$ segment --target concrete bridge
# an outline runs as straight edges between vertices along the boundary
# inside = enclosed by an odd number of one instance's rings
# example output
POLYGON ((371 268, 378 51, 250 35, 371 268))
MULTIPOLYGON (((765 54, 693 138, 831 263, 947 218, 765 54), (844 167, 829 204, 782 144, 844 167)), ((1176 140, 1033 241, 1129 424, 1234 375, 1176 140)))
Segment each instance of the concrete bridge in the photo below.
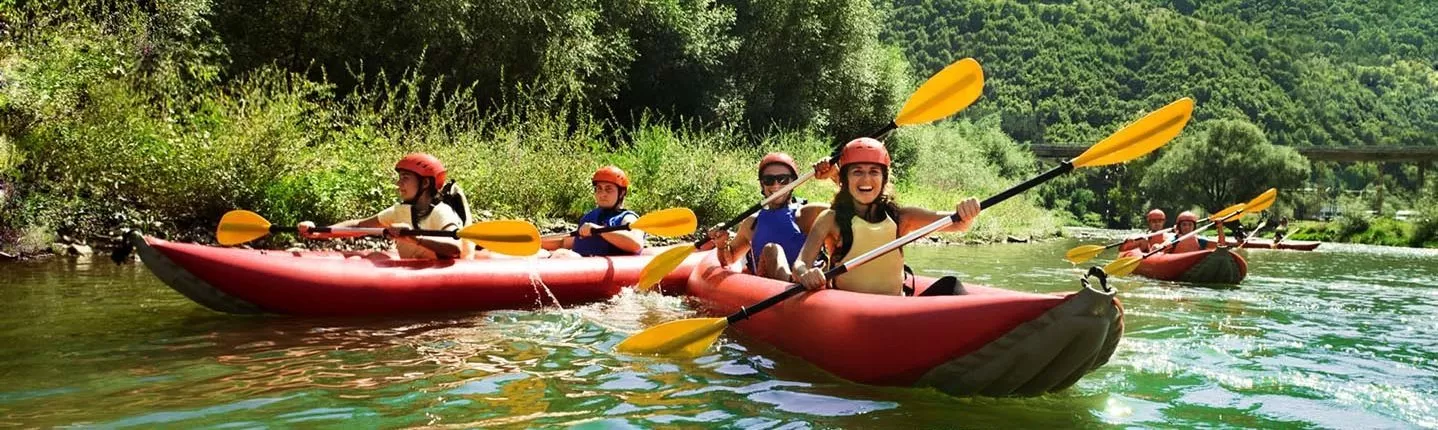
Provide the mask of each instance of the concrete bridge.
MULTIPOLYGON (((1438 147, 1424 146, 1353 146, 1351 147, 1293 147, 1300 154, 1312 161, 1417 163, 1419 170, 1420 184, 1426 178, 1426 171, 1438 158, 1438 147)), ((1030 145, 1029 149, 1041 158, 1066 159, 1076 157, 1089 147, 1087 146, 1049 145, 1030 145)))

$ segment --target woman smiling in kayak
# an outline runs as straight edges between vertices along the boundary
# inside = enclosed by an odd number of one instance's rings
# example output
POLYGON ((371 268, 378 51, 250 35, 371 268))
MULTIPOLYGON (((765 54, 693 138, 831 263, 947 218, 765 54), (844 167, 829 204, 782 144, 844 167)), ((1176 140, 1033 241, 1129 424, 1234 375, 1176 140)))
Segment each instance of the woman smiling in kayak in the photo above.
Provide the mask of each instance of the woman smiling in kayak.
MULTIPOLYGON (((455 258, 460 256, 463 246, 458 239, 439 237, 400 236, 400 231, 418 227, 425 230, 458 230, 464 223, 462 217, 439 197, 440 187, 445 184, 446 170, 442 163, 434 156, 423 153, 412 153, 403 157, 394 168, 398 175, 395 185, 402 202, 394 205, 377 214, 367 218, 350 220, 335 224, 330 227, 382 227, 387 229, 387 235, 395 241, 400 258, 415 259, 455 258)), ((310 239, 320 239, 364 236, 366 233, 312 233, 308 230, 316 226, 313 222, 305 221, 297 226, 300 235, 310 239)), ((387 258, 387 253, 371 253, 366 258, 387 258)))
MULTIPOLYGON (((900 207, 894 200, 890 175, 891 158, 881 142, 870 138, 859 138, 846 144, 839 157, 838 180, 841 188, 829 210, 822 213, 814 225, 793 267, 794 279, 812 291, 829 286, 822 269, 812 267, 822 247, 830 250, 830 267, 834 267, 852 257, 877 248, 952 213, 940 213, 920 207, 900 207)), ((874 294, 904 295, 904 262, 901 252, 890 252, 835 278, 832 285, 837 289, 874 294)), ((967 198, 954 207, 962 219, 938 231, 945 232, 968 231, 981 210, 977 199, 967 198)), ((961 294, 957 280, 950 277, 936 284, 923 295, 961 294)), ((817 176, 834 178, 834 169, 821 162, 817 176)))
POLYGON ((630 185, 630 181, 626 173, 618 167, 610 165, 598 169, 591 178, 596 208, 583 215, 579 221, 578 237, 568 237, 543 241, 543 248, 552 251, 551 257, 575 257, 629 255, 637 255, 642 251, 645 240, 644 233, 632 230, 607 232, 596 235, 590 233, 592 229, 629 224, 635 221, 638 217, 636 213, 622 207, 630 185))

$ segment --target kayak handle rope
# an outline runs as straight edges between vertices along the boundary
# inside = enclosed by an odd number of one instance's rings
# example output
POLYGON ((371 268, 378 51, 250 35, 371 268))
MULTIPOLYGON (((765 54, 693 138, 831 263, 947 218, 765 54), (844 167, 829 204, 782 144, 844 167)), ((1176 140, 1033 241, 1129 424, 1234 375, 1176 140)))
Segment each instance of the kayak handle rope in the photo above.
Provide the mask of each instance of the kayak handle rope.
POLYGON ((1089 278, 1093 277, 1098 279, 1101 289, 1096 289, 1096 291, 1101 291, 1106 293, 1113 292, 1113 289, 1108 285, 1106 272, 1100 266, 1092 266, 1080 281, 1085 288, 1092 288, 1089 278))

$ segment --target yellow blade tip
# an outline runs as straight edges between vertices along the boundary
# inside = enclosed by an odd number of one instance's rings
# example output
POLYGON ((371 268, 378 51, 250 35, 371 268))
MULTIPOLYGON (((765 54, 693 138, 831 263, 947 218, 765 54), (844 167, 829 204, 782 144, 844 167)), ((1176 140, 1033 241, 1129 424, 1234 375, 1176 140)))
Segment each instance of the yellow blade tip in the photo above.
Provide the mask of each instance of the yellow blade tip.
POLYGON ((1108 274, 1114 276, 1125 276, 1131 274, 1137 267, 1140 261, 1140 258, 1132 256, 1127 256, 1114 261, 1104 267, 1103 270, 1108 274))
POLYGON ((674 270, 690 255, 696 250, 693 246, 678 246, 656 256, 641 270, 637 288, 641 291, 648 291, 658 284, 667 275, 674 270))

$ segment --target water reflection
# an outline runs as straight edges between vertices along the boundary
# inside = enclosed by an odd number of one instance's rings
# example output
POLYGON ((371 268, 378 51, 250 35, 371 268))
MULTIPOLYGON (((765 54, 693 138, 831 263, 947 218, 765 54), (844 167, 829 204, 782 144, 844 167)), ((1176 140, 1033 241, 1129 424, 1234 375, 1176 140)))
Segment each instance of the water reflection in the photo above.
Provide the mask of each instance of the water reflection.
MULTIPOLYGON (((1435 252, 1324 244, 1317 253, 1247 250, 1251 275, 1238 289, 1222 290, 1132 278, 1114 280, 1127 311, 1127 333, 1110 363, 1065 392, 1033 399, 952 398, 930 390, 864 386, 842 381, 761 343, 730 332, 706 355, 688 361, 614 355, 613 344, 649 325, 692 316, 697 307, 681 298, 627 292, 607 302, 565 308, 397 318, 345 319, 228 316, 206 311, 165 288, 141 267, 55 261, 0 266, 10 284, 0 288, 0 343, 0 424, 27 426, 155 427, 249 426, 498 427, 874 427, 1207 426, 1438 427, 1438 265, 1435 252)), ((913 247, 905 252, 918 271, 1029 292, 1065 293, 1077 290, 1082 270, 1059 259, 1077 240, 1035 244, 945 248, 913 247)))

